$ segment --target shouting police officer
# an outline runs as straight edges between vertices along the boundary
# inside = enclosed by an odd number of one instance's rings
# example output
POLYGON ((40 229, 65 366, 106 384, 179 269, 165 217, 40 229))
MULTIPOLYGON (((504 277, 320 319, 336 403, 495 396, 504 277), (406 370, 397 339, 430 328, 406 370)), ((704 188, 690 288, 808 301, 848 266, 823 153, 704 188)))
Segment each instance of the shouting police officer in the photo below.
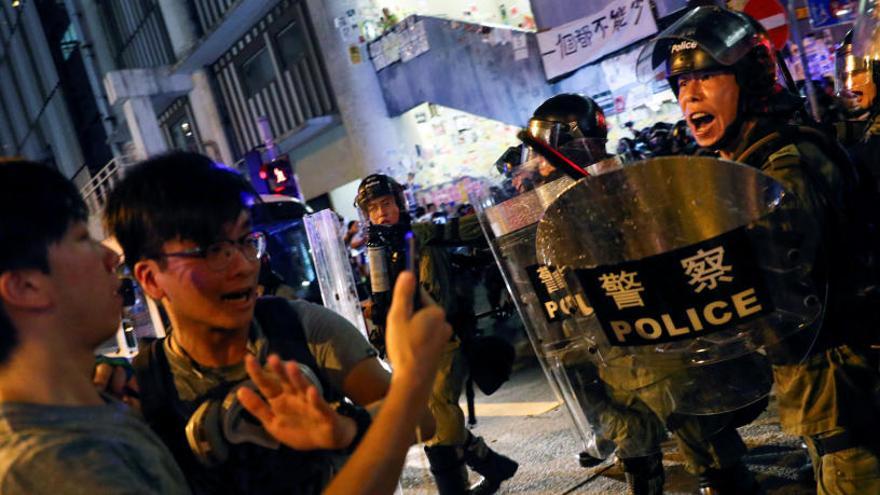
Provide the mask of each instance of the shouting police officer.
POLYGON ((827 285, 824 322, 816 342, 788 341, 789 351, 800 346, 807 355, 804 360, 776 358, 774 373, 781 424, 786 431, 803 437, 813 462, 819 494, 880 493, 880 463, 877 456, 879 443, 874 420, 878 414, 876 402, 871 400, 878 383, 876 366, 871 364, 863 342, 867 333, 877 331, 865 325, 877 308, 858 304, 862 289, 852 282, 868 269, 855 266, 863 247, 857 240, 844 247, 842 239, 859 239, 863 225, 853 221, 853 209, 849 203, 857 186, 851 163, 833 140, 814 129, 791 124, 797 101, 776 82, 776 61, 764 28, 746 15, 717 7, 697 7, 661 33, 640 57, 640 69, 655 70, 665 65, 665 76, 676 95, 687 122, 700 148, 757 168, 787 187, 820 224, 822 239, 820 258, 813 271, 814 278, 827 285))
MULTIPOLYGON (((381 274, 375 265, 379 263, 398 264, 403 261, 405 234, 411 230, 414 234, 418 261, 417 274, 422 287, 444 308, 455 335, 445 349, 429 403, 430 409, 436 420, 436 433, 426 444, 425 448, 440 495, 495 493, 503 481, 513 476, 518 467, 516 462, 491 450, 480 437, 473 436, 465 427, 464 414, 458 404, 467 374, 467 366, 461 348, 462 341, 468 339, 475 328, 472 302, 461 297, 462 291, 456 289, 448 248, 479 242, 484 238, 475 215, 451 219, 446 224, 412 223, 408 213, 403 187, 392 178, 380 173, 365 177, 358 189, 356 204, 368 221, 367 243, 371 267, 371 282, 374 298, 372 319, 381 329, 386 309, 377 293, 382 291, 381 274), (465 464, 484 477, 479 483, 468 489, 465 464), (385 249, 395 254, 382 261, 379 249, 385 249)), ((382 336, 370 340, 382 347, 382 336)))
MULTIPOLYGON (((677 413, 649 387, 637 388, 630 371, 584 363, 576 372, 589 419, 596 424, 601 436, 615 443, 630 492, 635 495, 662 493, 664 480, 660 444, 666 436, 664 425, 671 430, 689 471, 700 477, 702 493, 755 493, 760 489, 752 476, 740 462, 747 449, 735 429, 734 414, 698 416, 677 413)), ((606 152, 607 128, 603 111, 592 99, 576 94, 559 94, 548 99, 537 108, 528 124, 528 131, 532 136, 543 140, 595 176, 619 168, 622 163, 606 152)), ((531 167, 539 171, 537 182, 559 176, 560 172, 541 158, 532 158, 541 165, 531 167)), ((654 381, 661 381, 660 377, 674 375, 667 369, 657 372, 654 381)), ((763 407, 761 402, 749 410, 759 414, 763 407)), ((641 376, 655 375, 654 371, 644 369, 641 376)))

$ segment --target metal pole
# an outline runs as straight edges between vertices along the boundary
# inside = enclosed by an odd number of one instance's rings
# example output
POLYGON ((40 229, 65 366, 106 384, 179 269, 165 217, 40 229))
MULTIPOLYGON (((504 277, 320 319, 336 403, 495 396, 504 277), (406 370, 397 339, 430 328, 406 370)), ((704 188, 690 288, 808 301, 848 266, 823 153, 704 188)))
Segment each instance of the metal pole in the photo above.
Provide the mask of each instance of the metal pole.
POLYGON ((804 49, 803 40, 800 33, 798 22, 796 15, 796 0, 788 0, 787 12, 791 33, 792 39, 798 47, 799 54, 803 68, 805 79, 805 85, 808 102, 813 118, 818 122, 820 118, 815 89, 812 83, 812 77, 804 49))

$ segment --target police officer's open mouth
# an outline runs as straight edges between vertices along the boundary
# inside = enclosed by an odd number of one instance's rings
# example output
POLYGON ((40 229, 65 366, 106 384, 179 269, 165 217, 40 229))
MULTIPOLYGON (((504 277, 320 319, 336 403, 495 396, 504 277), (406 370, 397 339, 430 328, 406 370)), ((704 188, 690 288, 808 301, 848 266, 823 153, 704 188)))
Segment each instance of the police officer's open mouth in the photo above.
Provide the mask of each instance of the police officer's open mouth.
POLYGON ((695 112, 689 116, 689 120, 696 130, 700 130, 704 126, 709 124, 715 119, 714 115, 704 112, 695 112))
POLYGON ((241 291, 225 293, 226 294, 221 295, 221 299, 225 301, 239 302, 243 302, 249 300, 254 294, 254 289, 247 289, 241 291))

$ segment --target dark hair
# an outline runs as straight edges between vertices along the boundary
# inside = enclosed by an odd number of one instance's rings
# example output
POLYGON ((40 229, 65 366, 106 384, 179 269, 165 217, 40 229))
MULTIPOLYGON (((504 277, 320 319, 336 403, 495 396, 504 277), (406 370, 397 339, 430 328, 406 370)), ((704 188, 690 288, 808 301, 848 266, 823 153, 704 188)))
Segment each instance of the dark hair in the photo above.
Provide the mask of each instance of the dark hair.
MULTIPOLYGON (((51 245, 60 241, 74 222, 87 221, 88 211, 76 187, 58 171, 42 164, 22 160, 0 161, 0 273, 18 269, 37 269, 49 274, 48 250, 51 245)), ((16 332, 0 300, 0 363, 5 362, 17 341, 16 332)))
POLYGON ((202 247, 219 240, 224 224, 235 221, 242 211, 250 207, 258 197, 248 182, 237 172, 197 153, 175 151, 146 160, 131 168, 108 196, 104 214, 104 222, 108 233, 116 238, 124 252, 126 263, 131 269, 137 261, 159 255, 164 242, 177 239, 193 241, 202 247))

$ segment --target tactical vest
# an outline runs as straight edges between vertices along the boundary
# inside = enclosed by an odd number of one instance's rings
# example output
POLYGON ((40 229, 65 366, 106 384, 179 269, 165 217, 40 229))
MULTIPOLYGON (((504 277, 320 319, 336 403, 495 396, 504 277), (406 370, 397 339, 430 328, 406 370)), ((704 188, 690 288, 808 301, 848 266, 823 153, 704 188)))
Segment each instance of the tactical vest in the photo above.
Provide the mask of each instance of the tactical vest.
POLYGON ((801 161, 805 177, 826 205, 824 222, 826 227, 821 244, 821 256, 829 263, 827 267, 821 266, 822 259, 817 266, 826 270, 830 289, 823 331, 815 349, 846 343, 861 346, 869 346, 877 342, 876 330, 880 324, 880 263, 880 216, 877 211, 880 198, 869 173, 861 164, 852 162, 839 144, 818 130, 804 126, 784 125, 760 139, 734 159, 760 169, 765 165, 771 156, 785 146, 808 142, 817 146, 834 163, 843 180, 843 203, 834 201, 834 194, 824 176, 807 161, 801 161))

